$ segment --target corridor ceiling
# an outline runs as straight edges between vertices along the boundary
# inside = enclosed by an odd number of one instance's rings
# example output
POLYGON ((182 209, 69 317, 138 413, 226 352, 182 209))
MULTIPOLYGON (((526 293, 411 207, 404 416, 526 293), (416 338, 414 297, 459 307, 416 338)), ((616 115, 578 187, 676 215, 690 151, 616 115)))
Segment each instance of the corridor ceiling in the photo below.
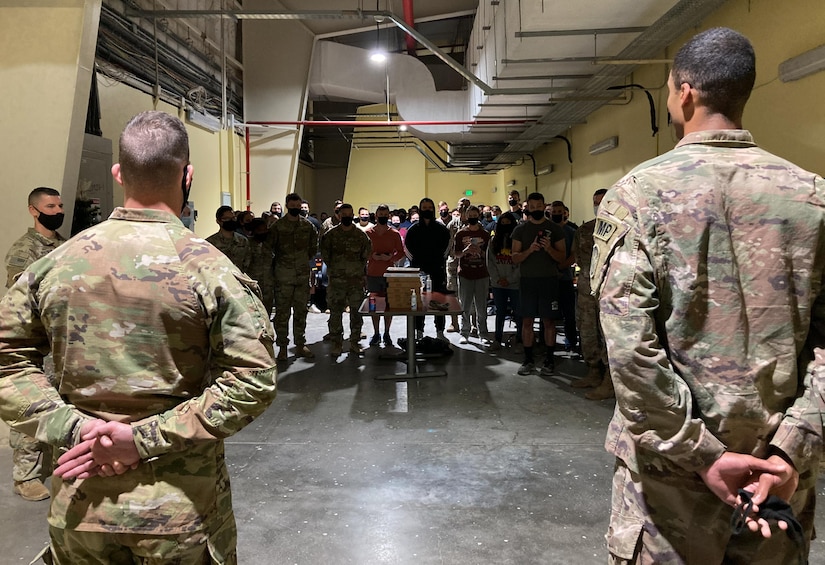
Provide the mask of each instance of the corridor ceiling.
MULTIPOLYGON (((290 19, 310 30, 320 40, 368 50, 378 43, 392 52, 419 59, 432 73, 436 91, 457 91, 466 93, 465 125, 438 136, 425 128, 411 129, 411 135, 425 139, 445 141, 454 147, 476 147, 477 168, 490 170, 511 164, 587 118, 601 106, 628 96, 627 88, 638 65, 661 65, 663 80, 666 72, 666 47, 723 4, 725 0, 520 0, 393 0, 280 0, 266 3, 267 9, 250 9, 265 3, 230 2, 232 9, 174 10, 166 0, 165 18, 191 17, 194 12, 233 19, 290 19), (414 26, 406 22, 404 10, 414 18, 414 26), (415 38, 409 43, 405 29, 415 38)), ((310 89, 310 99, 319 102, 376 103, 372 100, 343 99, 310 89)), ((405 116, 400 105, 398 120, 425 120, 420 116, 405 116)), ((352 73, 358 74, 360 62, 353 61, 352 73)), ((332 117, 315 115, 308 118, 322 121, 332 117)), ((150 13, 145 1, 140 14, 150 13)), ((417 106, 427 108, 426 99, 417 106)))

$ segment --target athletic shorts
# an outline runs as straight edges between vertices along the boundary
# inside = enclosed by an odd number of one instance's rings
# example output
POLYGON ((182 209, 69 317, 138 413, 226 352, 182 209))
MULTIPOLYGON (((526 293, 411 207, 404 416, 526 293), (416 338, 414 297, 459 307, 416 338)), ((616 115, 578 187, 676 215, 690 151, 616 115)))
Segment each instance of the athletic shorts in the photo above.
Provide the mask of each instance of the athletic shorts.
POLYGON ((385 296, 387 287, 387 279, 383 276, 367 276, 367 291, 373 293, 380 293, 385 296))
POLYGON ((520 313, 523 318, 560 319, 562 315, 559 303, 559 277, 531 277, 529 278, 520 278, 520 313))

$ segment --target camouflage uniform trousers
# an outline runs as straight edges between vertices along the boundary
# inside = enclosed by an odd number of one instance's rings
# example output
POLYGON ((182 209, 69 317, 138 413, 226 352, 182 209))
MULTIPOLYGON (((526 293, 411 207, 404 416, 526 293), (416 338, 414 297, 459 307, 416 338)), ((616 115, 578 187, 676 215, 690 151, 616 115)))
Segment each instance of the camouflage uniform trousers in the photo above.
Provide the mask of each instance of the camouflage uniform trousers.
MULTIPOLYGON (((9 445, 13 451, 13 481, 22 482, 38 479, 42 482, 52 474, 53 466, 53 450, 49 444, 39 442, 34 438, 14 430, 9 429, 9 445)), ((54 378, 54 365, 51 353, 44 360, 44 369, 51 383, 56 386, 54 378)))
POLYGON ((711 492, 697 473, 684 471, 672 465, 651 465, 641 474, 631 471, 621 460, 617 460, 613 480, 610 523, 606 537, 610 565, 703 565, 725 563, 764 565, 799 563, 800 550, 808 555, 814 520, 815 487, 798 490, 790 500, 794 514, 803 527, 805 538, 804 549, 797 546, 788 535, 776 529, 768 540, 748 529, 734 536, 730 526, 733 507, 727 505, 711 492))
POLYGON ((274 283, 269 282, 265 282, 260 285, 262 303, 263 303, 267 313, 267 315, 271 317, 273 306, 274 308, 275 288, 274 283))
POLYGON ((191 532, 175 535, 154 535, 79 531, 50 527, 50 550, 52 562, 44 555, 44 562, 58 565, 196 565, 237 565, 237 533, 234 516, 230 516, 215 533, 191 532))
POLYGON ((579 277, 578 294, 576 304, 576 316, 583 358, 588 367, 602 369, 607 367, 607 353, 605 341, 600 328, 599 319, 598 299, 590 294, 590 286, 582 281, 583 277, 579 277))
POLYGON ((310 290, 308 278, 302 278, 298 281, 276 281, 276 288, 274 294, 275 307, 276 311, 274 322, 276 333, 276 344, 280 347, 286 347, 289 343, 288 324, 291 312, 293 317, 293 341, 297 347, 305 345, 306 341, 305 335, 307 315, 307 305, 309 298, 310 290))
POLYGON ((327 292, 327 299, 330 311, 328 324, 331 340, 340 344, 343 340, 343 312, 349 306, 350 332, 350 340, 357 342, 360 338, 363 321, 363 317, 358 311, 365 295, 363 284, 363 276, 357 279, 345 278, 336 278, 331 276, 327 292))

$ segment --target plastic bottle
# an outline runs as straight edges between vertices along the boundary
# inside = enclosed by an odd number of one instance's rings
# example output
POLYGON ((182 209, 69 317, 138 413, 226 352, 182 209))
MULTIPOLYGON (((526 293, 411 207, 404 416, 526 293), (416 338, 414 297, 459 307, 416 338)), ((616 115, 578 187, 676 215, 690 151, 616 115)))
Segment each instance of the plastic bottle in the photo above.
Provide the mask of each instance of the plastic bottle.
POLYGON ((410 305, 410 309, 413 311, 417 311, 417 298, 416 294, 415 289, 411 289, 410 305))
POLYGON ((425 288, 427 293, 431 293, 432 291, 432 280, 429 274, 426 277, 425 288))

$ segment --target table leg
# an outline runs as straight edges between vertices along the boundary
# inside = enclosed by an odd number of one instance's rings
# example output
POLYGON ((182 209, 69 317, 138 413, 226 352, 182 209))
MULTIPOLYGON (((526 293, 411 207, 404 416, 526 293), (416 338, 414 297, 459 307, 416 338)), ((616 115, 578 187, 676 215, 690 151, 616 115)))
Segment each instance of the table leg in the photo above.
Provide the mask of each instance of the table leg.
POLYGON ((407 315, 407 367, 405 372, 391 375, 382 375, 374 377, 377 380, 398 380, 415 378, 436 377, 447 377, 447 372, 443 370, 435 371, 419 371, 416 364, 415 339, 415 316, 407 315))

